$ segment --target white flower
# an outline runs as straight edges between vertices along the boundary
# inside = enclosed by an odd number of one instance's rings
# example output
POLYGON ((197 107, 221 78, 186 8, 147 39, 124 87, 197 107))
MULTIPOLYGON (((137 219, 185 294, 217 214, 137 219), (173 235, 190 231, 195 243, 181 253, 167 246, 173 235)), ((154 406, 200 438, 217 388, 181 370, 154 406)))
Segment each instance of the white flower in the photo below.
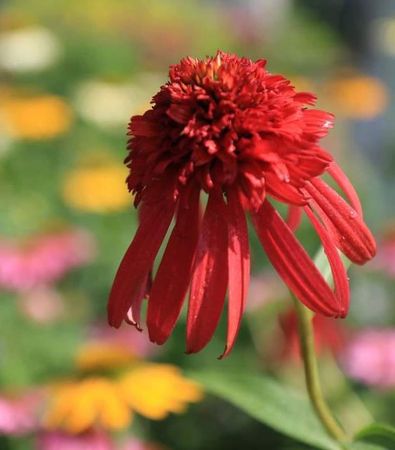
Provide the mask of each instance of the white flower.
POLYGON ((50 30, 40 27, 31 27, 5 32, 0 35, 0 68, 5 70, 17 72, 40 71, 46 69, 57 61, 61 53, 61 48, 59 40, 50 30))

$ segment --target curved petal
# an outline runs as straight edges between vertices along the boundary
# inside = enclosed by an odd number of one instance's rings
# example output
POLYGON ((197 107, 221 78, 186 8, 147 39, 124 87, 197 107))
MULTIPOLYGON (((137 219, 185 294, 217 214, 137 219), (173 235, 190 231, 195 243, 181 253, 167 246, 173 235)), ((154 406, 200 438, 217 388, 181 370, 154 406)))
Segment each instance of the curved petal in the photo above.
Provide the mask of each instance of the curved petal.
POLYGON ((315 178, 306 183, 305 188, 312 199, 309 203, 319 216, 326 227, 332 234, 336 241, 338 248, 353 262, 359 264, 363 264, 374 256, 376 252, 376 246, 374 238, 364 222, 354 209, 349 205, 345 201, 339 194, 319 178, 315 178))
POLYGON ((135 290, 134 297, 130 301, 130 307, 125 318, 125 322, 135 327, 139 331, 143 331, 140 324, 141 318, 141 308, 144 298, 148 296, 152 282, 151 279, 151 273, 149 272, 142 280, 141 284, 139 288, 135 290))
POLYGON ((268 201, 265 201, 259 211, 252 214, 253 223, 260 241, 266 252, 268 257, 277 271, 284 281, 299 300, 312 310, 327 316, 338 317, 341 313, 338 302, 334 294, 309 256, 297 240, 292 232, 278 213, 268 201))
POLYGON ((228 241, 227 237, 226 206, 221 193, 211 191, 203 220, 201 233, 196 252, 190 293, 187 323, 187 353, 198 352, 209 342, 216 328, 223 308, 228 279, 228 272, 227 249, 228 241))
POLYGON ((308 217, 320 238, 329 262, 332 272, 335 289, 335 295, 339 302, 339 307, 341 311, 341 317, 345 317, 348 313, 350 298, 350 292, 348 279, 346 270, 337 250, 332 238, 326 229, 321 224, 309 207, 304 207, 305 211, 308 217))
POLYGON ((150 339, 154 342, 160 344, 165 342, 173 329, 181 310, 190 281, 191 269, 199 235, 199 195, 200 189, 196 186, 184 198, 180 199, 176 222, 165 251, 153 285, 148 303, 147 323, 150 339))
POLYGON ((244 210, 243 209, 237 191, 233 190, 228 190, 228 241, 229 288, 228 299, 228 326, 226 347, 220 358, 226 357, 230 353, 232 349, 239 330, 241 320, 245 307, 250 276, 250 256, 247 224, 244 210))
POLYGON ((126 316, 132 300, 138 296, 144 282, 152 266, 157 253, 165 236, 174 214, 175 208, 175 201, 170 201, 154 203, 147 207, 141 217, 141 222, 133 239, 122 260, 115 276, 110 295, 108 305, 108 316, 109 324, 115 327, 119 327, 126 316))
POLYGON ((302 215, 302 208, 298 206, 292 205, 290 205, 288 209, 288 213, 286 218, 286 222, 289 227, 292 231, 295 231, 299 226, 301 221, 302 215))
POLYGON ((328 167, 327 171, 336 182, 346 195, 350 202, 353 207, 362 219, 363 216, 363 212, 361 203, 358 195, 352 184, 346 175, 340 167, 333 161, 328 167))

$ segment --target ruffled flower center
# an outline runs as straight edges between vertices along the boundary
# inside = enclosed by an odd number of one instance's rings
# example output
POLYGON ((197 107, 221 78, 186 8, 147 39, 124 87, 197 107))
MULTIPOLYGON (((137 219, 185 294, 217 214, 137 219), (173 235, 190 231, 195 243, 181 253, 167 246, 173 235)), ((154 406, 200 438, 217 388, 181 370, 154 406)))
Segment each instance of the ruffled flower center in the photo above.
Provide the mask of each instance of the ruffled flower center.
POLYGON ((296 93, 294 88, 285 77, 267 72, 265 60, 253 61, 219 52, 216 56, 202 61, 188 57, 170 68, 170 81, 153 97, 153 107, 142 116, 133 117, 129 127, 132 137, 129 143, 130 154, 127 159, 130 168, 133 162, 133 170, 128 179, 130 190, 140 193, 155 180, 171 172, 177 177, 176 190, 195 179, 206 193, 215 188, 219 188, 226 192, 228 187, 235 184, 245 199, 246 206, 255 209, 261 207, 267 193, 284 202, 299 205, 305 204, 305 197, 301 190, 306 181, 323 173, 332 159, 318 144, 318 140, 323 137, 332 126, 333 116, 322 111, 305 108, 315 103, 315 96, 308 93, 296 93))

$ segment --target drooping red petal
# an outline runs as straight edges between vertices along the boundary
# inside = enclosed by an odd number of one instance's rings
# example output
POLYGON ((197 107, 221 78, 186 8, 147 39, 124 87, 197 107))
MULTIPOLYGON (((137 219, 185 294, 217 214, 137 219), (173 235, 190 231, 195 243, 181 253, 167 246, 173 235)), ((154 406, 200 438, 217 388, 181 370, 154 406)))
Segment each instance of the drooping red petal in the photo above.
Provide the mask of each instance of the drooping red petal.
POLYGON ((332 238, 326 229, 321 224, 307 205, 304 209, 321 240, 323 247, 328 259, 332 272, 335 290, 335 295, 339 302, 339 307, 341 311, 340 316, 345 317, 348 313, 350 298, 350 292, 348 279, 346 270, 337 250, 332 238))
POLYGON ((170 200, 163 202, 154 203, 144 210, 144 214, 141 214, 141 222, 134 237, 121 262, 115 277, 109 298, 108 309, 108 316, 109 324, 115 327, 119 327, 126 315, 132 301, 142 289, 142 285, 153 264, 156 255, 165 236, 174 214, 175 206, 175 202, 170 200))
POLYGON ((333 161, 329 166, 327 170, 328 172, 337 183, 344 192, 349 200, 351 204, 362 219, 363 216, 363 212, 361 203, 358 195, 352 184, 346 175, 337 163, 333 161))
POLYGON ((273 265, 286 284, 299 300, 312 310, 327 316, 338 317, 341 313, 337 300, 334 294, 309 256, 297 240, 292 232, 278 213, 268 201, 265 201, 261 208, 256 213, 252 212, 253 223, 260 241, 273 265))
POLYGON ((137 330, 142 331, 141 324, 140 326, 141 318, 141 309, 142 303, 144 299, 148 294, 150 290, 151 279, 150 273, 149 272, 142 280, 141 284, 139 288, 135 290, 134 297, 130 301, 130 307, 124 320, 130 325, 135 326, 137 330))
POLYGON ((302 208, 294 205, 290 205, 288 209, 288 213, 286 218, 286 222, 289 227, 292 231, 296 230, 300 224, 302 216, 302 208))
POLYGON ((247 224, 245 214, 236 190, 232 189, 228 191, 228 248, 229 281, 228 304, 228 320, 227 343, 223 354, 220 358, 227 356, 231 351, 238 333, 242 316, 245 308, 250 275, 250 256, 247 224))
POLYGON ((314 178, 305 184, 305 189, 312 198, 310 203, 313 208, 318 214, 328 230, 332 233, 336 241, 338 248, 353 262, 359 264, 363 264, 374 256, 376 252, 376 246, 374 238, 364 222, 355 210, 349 205, 345 201, 339 194, 319 178, 314 178))
POLYGON ((209 342, 216 328, 223 308, 228 279, 228 269, 227 252, 228 240, 227 236, 226 207, 222 194, 216 191, 211 191, 204 216, 194 264, 189 301, 187 324, 187 353, 198 352, 209 342))
POLYGON ((150 339, 154 342, 160 344, 165 342, 173 329, 181 310, 190 281, 191 269, 199 234, 199 189, 196 185, 185 197, 181 198, 177 215, 177 220, 171 235, 160 265, 152 288, 148 304, 147 323, 150 339))

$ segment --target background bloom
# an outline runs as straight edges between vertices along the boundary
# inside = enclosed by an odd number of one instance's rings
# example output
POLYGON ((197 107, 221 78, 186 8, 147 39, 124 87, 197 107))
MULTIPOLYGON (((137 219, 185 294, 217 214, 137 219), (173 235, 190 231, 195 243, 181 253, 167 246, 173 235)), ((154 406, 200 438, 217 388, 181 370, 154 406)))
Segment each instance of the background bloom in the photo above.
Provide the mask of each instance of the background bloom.
POLYGON ((69 270, 86 264, 92 259, 94 252, 94 246, 91 236, 84 232, 77 230, 64 230, 64 231, 49 233, 30 237, 30 238, 18 241, 4 239, 0 240, 0 288, 19 292, 23 292, 44 284, 52 283, 65 275, 69 270))
POLYGON ((39 435, 37 443, 37 450, 116 450, 115 446, 107 434, 101 431, 95 430, 91 430, 77 435, 67 434, 62 432, 56 431, 43 432, 39 435))
POLYGON ((156 352, 157 348, 148 341, 146 333, 136 333, 135 330, 129 327, 123 327, 117 331, 108 327, 106 323, 99 323, 92 326, 86 342, 82 345, 77 354, 76 359, 76 363, 79 368, 84 370, 88 370, 104 368, 112 368, 126 365, 138 359, 147 357, 156 352))
POLYGON ((62 134, 68 131, 70 127, 72 118, 71 110, 64 100, 59 97, 52 95, 41 95, 43 96, 20 97, 11 97, 3 101, 0 110, 2 114, 3 126, 13 138, 39 140, 52 138, 62 134))
POLYGON ((78 210, 97 213, 106 213, 119 211, 125 209, 131 202, 130 197, 127 193, 124 182, 125 174, 125 168, 120 165, 110 163, 103 165, 77 168, 68 173, 64 181, 62 191, 63 197, 67 205, 78 210))
POLYGON ((350 73, 332 80, 326 85, 327 94, 337 111, 343 115, 354 119, 369 120, 383 113, 388 106, 388 92, 386 87, 383 82, 376 78, 362 74, 352 74, 350 73))
POLYGON ((21 435, 29 433, 36 429, 38 425, 39 406, 41 399, 41 395, 37 392, 28 392, 15 396, 7 395, 9 396, 2 395, 0 398, 0 434, 13 435, 21 435))
POLYGON ((367 329, 357 333, 349 342, 344 351, 341 358, 344 369, 349 376, 362 383, 384 389, 393 388, 395 385, 395 330, 391 329, 367 329))
POLYGON ((179 413, 184 411, 188 403, 199 401, 202 396, 201 390, 197 384, 183 377, 178 368, 169 365, 142 363, 131 368, 115 379, 98 376, 93 376, 85 378, 80 381, 73 381, 53 387, 51 398, 45 416, 44 422, 47 429, 52 430, 60 429, 72 434, 82 433, 92 427, 98 426, 106 430, 121 430, 127 428, 130 423, 135 412, 151 419, 162 419, 172 412, 179 413))

